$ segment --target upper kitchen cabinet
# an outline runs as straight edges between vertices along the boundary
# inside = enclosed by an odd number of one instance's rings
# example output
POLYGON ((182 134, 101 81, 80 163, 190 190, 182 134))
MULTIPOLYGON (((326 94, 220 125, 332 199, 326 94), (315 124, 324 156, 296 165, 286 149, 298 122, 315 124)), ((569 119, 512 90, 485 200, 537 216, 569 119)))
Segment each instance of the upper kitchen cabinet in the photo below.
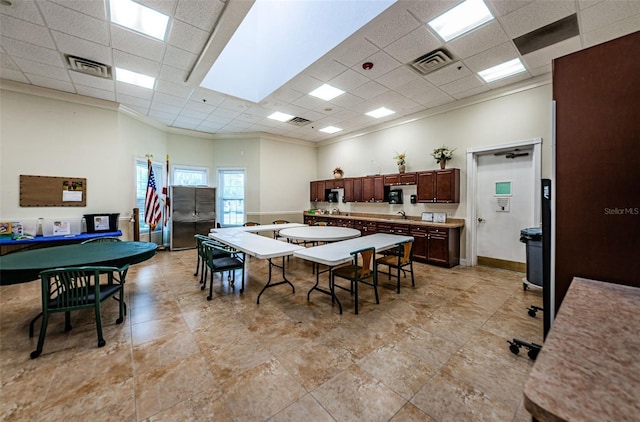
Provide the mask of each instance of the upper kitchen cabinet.
POLYGON ((384 175, 384 186, 405 185, 415 185, 417 180, 417 173, 400 173, 394 174, 384 175))
POLYGON ((363 202, 363 198, 362 183, 363 177, 356 177, 354 178, 349 178, 343 179, 344 187, 344 191, 343 202, 363 202))
POLYGON ((446 169, 444 170, 436 170, 417 173, 417 202, 423 202, 450 203, 459 203, 460 199, 460 169, 446 169))
POLYGON ((368 176, 362 178, 362 193, 363 201, 368 202, 384 202, 385 198, 384 191, 384 176, 380 175, 376 176, 368 176))
POLYGON ((311 181, 310 184, 310 201, 314 202, 323 201, 325 200, 325 181, 311 181))

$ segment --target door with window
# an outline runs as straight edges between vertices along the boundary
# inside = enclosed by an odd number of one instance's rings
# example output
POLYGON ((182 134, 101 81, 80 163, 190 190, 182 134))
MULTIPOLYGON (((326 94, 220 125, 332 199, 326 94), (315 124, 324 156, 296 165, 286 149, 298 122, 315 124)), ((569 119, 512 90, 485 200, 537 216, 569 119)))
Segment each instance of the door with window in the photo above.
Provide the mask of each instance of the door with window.
POLYGON ((222 226, 242 226, 246 220, 245 207, 245 183, 246 177, 244 169, 218 169, 218 191, 219 199, 218 220, 222 226))

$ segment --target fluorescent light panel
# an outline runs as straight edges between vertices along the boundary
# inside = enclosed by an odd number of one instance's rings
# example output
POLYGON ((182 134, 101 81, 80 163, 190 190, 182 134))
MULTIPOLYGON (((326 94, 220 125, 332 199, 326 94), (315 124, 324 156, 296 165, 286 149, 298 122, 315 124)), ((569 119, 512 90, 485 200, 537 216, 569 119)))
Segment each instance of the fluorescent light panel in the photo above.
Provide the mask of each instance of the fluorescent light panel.
POLYGON ((479 72, 478 73, 479 77, 480 76, 488 83, 511 76, 525 71, 526 70, 519 58, 514 59, 479 72))
POLYGON ((292 115, 280 112, 275 112, 269 116, 267 117, 270 119, 276 120, 282 122, 286 122, 292 119, 294 116, 292 115))
POLYGON ((438 34, 445 42, 447 42, 495 18, 482 0, 467 0, 446 12, 428 23, 438 34))
POLYGON ((258 103, 301 72, 397 1, 395 0, 355 1, 334 0, 312 1, 290 1, 256 0, 244 19, 209 70, 200 85, 205 88, 246 100, 258 103))
POLYGON ((327 84, 323 84, 323 85, 313 91, 308 94, 327 101, 328 101, 344 93, 344 91, 327 84))
POLYGON ((155 78, 142 74, 134 72, 124 69, 116 67, 116 80, 122 82, 139 86, 144 88, 153 89, 155 82, 155 78))
POLYGON ((169 17, 152 9, 130 0, 110 0, 110 5, 111 21, 115 23, 160 40, 164 41, 169 17))
POLYGON ((376 118, 381 118, 395 113, 395 112, 384 107, 380 108, 366 113, 366 115, 376 118))
POLYGON ((329 134, 332 134, 344 130, 342 129, 337 127, 331 126, 327 126, 327 127, 320 129, 318 130, 329 134))

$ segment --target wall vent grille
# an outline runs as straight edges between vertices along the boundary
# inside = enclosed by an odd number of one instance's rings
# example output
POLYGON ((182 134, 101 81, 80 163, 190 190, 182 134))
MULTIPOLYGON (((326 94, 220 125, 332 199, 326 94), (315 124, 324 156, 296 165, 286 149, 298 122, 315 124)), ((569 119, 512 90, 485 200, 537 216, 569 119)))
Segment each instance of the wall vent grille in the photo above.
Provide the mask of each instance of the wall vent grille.
POLYGON ((107 79, 111 79, 112 77, 111 67, 107 65, 98 62, 83 58, 71 55, 65 54, 65 57, 71 69, 72 70, 89 75, 107 79))
POLYGON ((414 60, 407 65, 419 74, 423 76, 454 62, 454 57, 450 52, 443 48, 441 48, 428 53, 414 60))

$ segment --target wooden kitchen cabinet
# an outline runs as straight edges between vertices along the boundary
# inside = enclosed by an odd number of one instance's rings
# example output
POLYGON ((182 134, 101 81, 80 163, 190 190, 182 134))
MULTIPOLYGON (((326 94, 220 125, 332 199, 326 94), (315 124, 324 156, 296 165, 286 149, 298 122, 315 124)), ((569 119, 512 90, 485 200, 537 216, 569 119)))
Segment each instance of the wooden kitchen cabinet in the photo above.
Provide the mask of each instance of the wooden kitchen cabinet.
POLYGON ((325 181, 311 181, 310 184, 310 201, 312 202, 325 201, 325 181))
POLYGON ((413 250, 413 259, 422 262, 427 262, 427 243, 428 227, 416 227, 411 228, 410 235, 414 237, 413 250))
POLYGON ((417 202, 423 202, 450 203, 459 203, 460 199, 460 169, 446 169, 444 170, 436 170, 417 173, 417 202))
POLYGON ((369 235, 372 234, 376 233, 377 229, 377 224, 375 221, 361 220, 355 220, 353 226, 353 227, 361 232, 361 236, 369 235))
POLYGON ((454 228, 428 227, 427 231, 426 252, 426 262, 432 264, 448 267, 459 265, 460 249, 460 228, 454 228))
POLYGON ((384 175, 384 186, 407 185, 415 185, 417 181, 417 173, 399 173, 397 174, 384 175))
POLYGON ((368 176, 362 178, 362 196, 364 202, 384 202, 384 176, 379 175, 377 176, 368 176))

